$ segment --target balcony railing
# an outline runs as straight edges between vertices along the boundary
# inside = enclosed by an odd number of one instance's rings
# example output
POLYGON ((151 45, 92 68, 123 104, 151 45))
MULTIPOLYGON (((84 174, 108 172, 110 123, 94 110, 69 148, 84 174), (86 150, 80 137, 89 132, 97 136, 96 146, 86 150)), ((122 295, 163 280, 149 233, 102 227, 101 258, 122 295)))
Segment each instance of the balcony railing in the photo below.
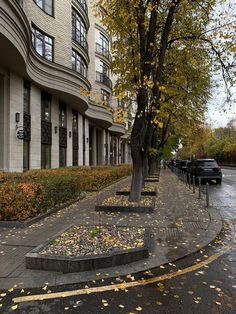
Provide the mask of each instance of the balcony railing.
POLYGON ((112 60, 112 58, 109 52, 110 51, 101 45, 102 44, 96 43, 96 52, 101 55, 105 57, 110 61, 112 60))
POLYGON ((112 89, 112 82, 108 76, 103 73, 99 72, 96 72, 96 81, 97 81, 104 84, 105 85, 111 89, 112 89))
POLYGON ((88 9, 87 4, 85 0, 75 0, 81 7, 85 12, 87 14, 88 13, 88 9))

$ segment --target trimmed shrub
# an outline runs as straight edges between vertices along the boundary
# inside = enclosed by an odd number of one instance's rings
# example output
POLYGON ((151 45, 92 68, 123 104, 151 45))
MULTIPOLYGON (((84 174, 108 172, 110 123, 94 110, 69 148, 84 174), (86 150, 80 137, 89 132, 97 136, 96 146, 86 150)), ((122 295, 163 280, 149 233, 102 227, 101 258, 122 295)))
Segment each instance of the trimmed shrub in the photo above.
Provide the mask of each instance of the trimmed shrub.
POLYGON ((122 165, 118 166, 92 166, 72 167, 56 169, 32 170, 21 174, 15 173, 0 173, 0 220, 26 220, 26 219, 48 211, 55 207, 68 201, 77 199, 82 190, 98 190, 112 183, 118 179, 131 174, 133 168, 129 165, 122 165))
POLYGON ((25 183, 5 182, 0 187, 0 220, 24 220, 30 217, 37 215, 40 211, 40 206, 42 202, 43 198, 43 193, 40 185, 31 183, 25 183))

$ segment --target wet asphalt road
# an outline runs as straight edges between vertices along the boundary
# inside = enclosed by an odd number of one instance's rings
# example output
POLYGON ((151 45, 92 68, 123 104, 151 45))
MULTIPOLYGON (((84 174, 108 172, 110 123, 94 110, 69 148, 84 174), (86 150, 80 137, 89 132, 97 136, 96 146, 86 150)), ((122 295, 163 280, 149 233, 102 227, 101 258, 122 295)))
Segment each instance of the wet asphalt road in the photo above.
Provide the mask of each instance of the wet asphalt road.
POLYGON ((7 291, 5 296, 0 296, 0 313, 13 313, 27 314, 32 313, 109 313, 113 314, 120 313, 134 314, 141 313, 155 313, 212 314, 222 313, 227 314, 236 313, 236 170, 223 169, 223 180, 222 185, 210 184, 210 203, 216 205, 219 209, 225 222, 223 231, 215 241, 203 250, 171 265, 167 265, 163 268, 158 268, 147 274, 140 274, 136 277, 122 278, 117 277, 111 280, 86 283, 90 287, 98 287, 97 292, 68 297, 63 297, 64 292, 84 288, 85 285, 62 286, 55 288, 50 288, 49 294, 53 292, 62 291, 61 297, 48 300, 17 303, 12 303, 12 298, 22 295, 43 294, 48 293, 49 287, 22 291, 17 290, 7 291), (146 280, 154 278, 155 283, 142 285, 138 283, 131 288, 126 288, 124 283, 123 288, 117 291, 100 291, 99 287, 121 282, 135 282, 142 278, 146 280), (159 276, 167 273, 178 274, 172 278, 158 281, 159 276), (185 270, 186 274, 182 272, 175 273, 179 270, 185 270), (200 265, 199 269, 194 267, 200 265), (213 257, 211 261, 209 257, 213 257))

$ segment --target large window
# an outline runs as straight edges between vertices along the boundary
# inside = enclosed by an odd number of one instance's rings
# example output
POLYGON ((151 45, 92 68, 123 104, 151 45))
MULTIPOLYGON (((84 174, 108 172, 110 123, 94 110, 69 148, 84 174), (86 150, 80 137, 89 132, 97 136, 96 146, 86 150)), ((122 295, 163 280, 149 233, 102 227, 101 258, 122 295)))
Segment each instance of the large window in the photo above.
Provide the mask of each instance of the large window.
POLYGON ((102 89, 101 88, 102 99, 104 103, 104 105, 110 105, 110 95, 111 97, 110 93, 109 93, 106 91, 102 89))
POLYGON ((29 170, 29 166, 30 154, 30 142, 25 140, 23 142, 23 169, 24 171, 29 170))
POLYGON ((51 166, 51 145, 45 144, 41 144, 41 168, 43 169, 50 168, 51 166))
POLYGON ((82 57, 75 51, 73 49, 72 54, 72 69, 78 72, 85 77, 87 77, 87 67, 86 63, 82 57))
POLYGON ((66 105, 62 103, 60 103, 59 108, 59 126, 62 127, 66 128, 66 105))
POLYGON ((41 118, 42 120, 50 122, 51 120, 51 95, 47 94, 47 93, 42 91, 41 96, 41 118))
POLYGON ((24 113, 29 114, 30 114, 30 82, 29 82, 26 80, 24 80, 24 85, 23 102, 23 109, 24 113))
POLYGON ((53 0, 34 0, 35 3, 44 11, 48 14, 51 15, 53 15, 53 0))
POLYGON ((23 169, 24 171, 29 170, 30 164, 30 146, 31 130, 31 126, 30 107, 30 95, 31 87, 30 83, 26 80, 24 80, 23 99, 23 112, 24 116, 23 121, 24 133, 25 133, 24 137, 23 146, 23 169))
POLYGON ((32 27, 32 40, 34 47, 38 54, 39 54, 49 61, 53 61, 53 38, 40 31, 34 27, 32 27))
POLYGON ((87 30, 85 26, 85 24, 80 16, 77 12, 78 11, 73 10, 72 13, 72 39, 74 40, 87 50, 88 50, 87 37, 87 30))
POLYGON ((108 65, 107 65, 102 61, 100 61, 100 74, 101 72, 104 76, 109 77, 109 69, 108 65))
POLYGON ((88 9, 87 11, 87 5, 86 0, 76 0, 76 2, 78 2, 84 10, 87 14, 88 9))
POLYGON ((100 51, 97 51, 103 55, 103 56, 108 57, 109 57, 109 42, 107 38, 101 33, 100 34, 100 51))

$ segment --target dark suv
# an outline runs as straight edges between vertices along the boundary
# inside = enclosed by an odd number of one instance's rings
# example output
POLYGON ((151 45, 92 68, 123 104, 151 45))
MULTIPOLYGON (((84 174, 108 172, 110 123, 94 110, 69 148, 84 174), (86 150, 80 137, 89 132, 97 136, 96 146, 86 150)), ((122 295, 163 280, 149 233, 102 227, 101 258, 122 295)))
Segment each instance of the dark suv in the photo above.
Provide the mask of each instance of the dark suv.
POLYGON ((194 175, 197 181, 200 178, 205 181, 215 180, 217 184, 222 182, 222 174, 221 169, 218 165, 216 161, 213 159, 197 159, 195 160, 190 162, 187 166, 187 173, 189 173, 192 181, 194 175))
POLYGON ((183 172, 186 172, 187 170, 187 166, 189 162, 190 164, 190 160, 181 160, 179 165, 179 169, 183 172))

